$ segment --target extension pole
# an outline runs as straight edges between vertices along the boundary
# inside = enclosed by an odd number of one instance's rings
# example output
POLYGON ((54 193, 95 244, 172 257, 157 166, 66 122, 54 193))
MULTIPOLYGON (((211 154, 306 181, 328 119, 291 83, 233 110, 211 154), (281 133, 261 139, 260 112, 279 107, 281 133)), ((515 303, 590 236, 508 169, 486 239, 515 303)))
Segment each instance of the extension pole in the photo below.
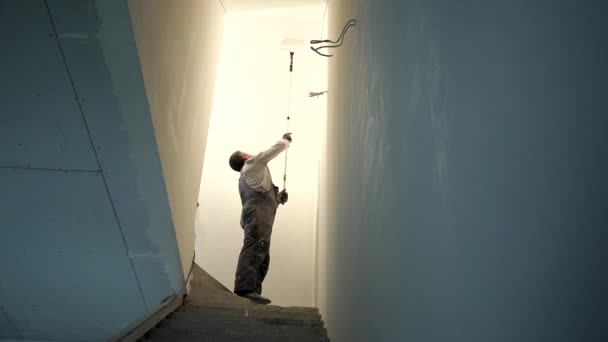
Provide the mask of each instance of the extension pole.
MULTIPOLYGON (((288 103, 287 112, 287 125, 285 133, 289 133, 290 113, 291 90, 292 83, 293 61, 294 52, 290 52, 290 63, 289 70, 290 74, 289 91, 288 103)), ((285 191, 286 187, 286 183, 287 163, 287 157, 288 149, 286 149, 285 152, 285 156, 284 175, 283 179, 284 181, 283 188, 285 191)))

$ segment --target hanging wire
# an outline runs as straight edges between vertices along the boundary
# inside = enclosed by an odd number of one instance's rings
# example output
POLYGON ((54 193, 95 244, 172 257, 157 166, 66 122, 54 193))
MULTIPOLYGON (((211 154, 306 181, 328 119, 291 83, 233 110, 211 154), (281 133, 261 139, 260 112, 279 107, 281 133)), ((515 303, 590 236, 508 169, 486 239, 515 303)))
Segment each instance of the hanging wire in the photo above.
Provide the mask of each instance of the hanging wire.
POLYGON ((310 40, 310 44, 314 45, 317 44, 330 43, 335 45, 325 45, 317 47, 316 48, 311 46, 310 48, 318 54, 325 57, 331 57, 334 55, 325 54, 319 51, 320 49, 333 48, 339 47, 343 44, 343 40, 346 33, 350 27, 355 25, 356 21, 355 19, 350 19, 344 27, 340 35, 336 41, 328 40, 330 39, 322 40, 310 40))
POLYGON ((329 4, 329 0, 327 0, 322 19, 321 32, 320 40, 321 39, 322 41, 323 37, 323 33, 324 29, 325 19, 329 4))

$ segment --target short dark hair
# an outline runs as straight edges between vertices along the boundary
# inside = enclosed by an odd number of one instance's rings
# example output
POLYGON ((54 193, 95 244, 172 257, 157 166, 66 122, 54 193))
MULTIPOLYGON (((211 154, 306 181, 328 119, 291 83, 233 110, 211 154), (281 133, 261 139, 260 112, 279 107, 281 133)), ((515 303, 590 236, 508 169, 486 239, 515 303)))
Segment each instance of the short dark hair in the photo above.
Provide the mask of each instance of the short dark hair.
POLYGON ((244 165, 245 161, 242 156, 242 152, 240 151, 236 151, 230 156, 229 163, 230 167, 235 171, 240 172, 242 168, 244 165))

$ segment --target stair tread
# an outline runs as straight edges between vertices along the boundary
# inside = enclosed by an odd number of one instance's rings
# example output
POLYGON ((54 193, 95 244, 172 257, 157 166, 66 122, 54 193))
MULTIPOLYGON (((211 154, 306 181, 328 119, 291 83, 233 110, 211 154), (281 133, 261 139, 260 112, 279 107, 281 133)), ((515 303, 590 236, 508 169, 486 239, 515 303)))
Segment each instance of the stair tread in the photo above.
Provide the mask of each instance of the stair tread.
POLYGON ((175 320, 188 321, 209 324, 214 324, 224 322, 231 322, 235 324, 238 324, 242 322, 253 321, 260 322, 265 324, 286 325, 296 325, 323 326, 323 321, 318 317, 293 317, 282 315, 268 315, 248 314, 247 316, 243 315, 220 315, 209 313, 176 312, 171 316, 170 320, 175 320))
POLYGON ((246 326, 236 326, 228 324, 224 325, 206 326, 208 327, 189 324, 180 324, 175 322, 171 325, 153 329, 150 333, 150 337, 158 338, 173 337, 177 338, 188 337, 204 337, 206 336, 219 338, 220 337, 232 338, 245 337, 255 338, 270 337, 279 337, 290 338, 295 337, 311 339, 325 339, 327 335, 324 328, 316 327, 294 326, 274 326, 253 324, 246 326))
POLYGON ((184 307, 175 312, 174 316, 179 318, 190 319, 203 319, 215 317, 222 317, 245 318, 249 317, 258 318, 280 318, 306 320, 321 320, 321 315, 312 313, 290 312, 270 311, 264 311, 244 309, 239 310, 233 309, 226 309, 216 308, 210 309, 184 307))
POLYGON ((294 337, 274 336, 258 337, 242 336, 240 337, 216 336, 207 335, 205 336, 178 337, 172 336, 157 338, 145 339, 144 342, 207 342, 211 341, 226 342, 329 342, 329 339, 320 337, 306 338, 308 337, 294 337))
POLYGON ((311 332, 324 334, 325 330, 322 326, 302 325, 269 324, 262 321, 254 320, 243 320, 235 324, 235 321, 218 321, 210 322, 174 320, 169 320, 162 322, 161 327, 170 329, 176 331, 182 331, 186 332, 191 331, 223 331, 228 330, 235 333, 272 333, 301 332, 311 332))
POLYGON ((244 319, 239 321, 231 320, 196 321, 180 320, 169 320, 161 322, 159 326, 174 329, 208 330, 232 329, 233 330, 246 331, 258 329, 264 330, 296 328, 303 329, 309 329, 312 331, 321 331, 325 329, 320 322, 300 322, 296 323, 290 322, 286 324, 283 322, 278 323, 259 320, 244 319))
POLYGON ((233 303, 229 304, 217 303, 207 303, 205 304, 188 304, 184 307, 205 308, 237 309, 239 310, 247 308, 251 310, 266 311, 293 312, 310 313, 314 313, 318 314, 319 312, 318 308, 312 307, 307 307, 293 306, 285 307, 274 305, 265 305, 253 303, 249 304, 237 304, 233 303))
POLYGON ((199 342, 197 341, 206 342, 212 341, 225 342, 329 342, 329 339, 323 338, 299 338, 297 337, 285 339, 285 337, 263 337, 259 338, 251 337, 221 337, 221 340, 211 336, 204 336, 202 337, 192 337, 178 338, 172 337, 147 339, 143 341, 150 342, 199 342))

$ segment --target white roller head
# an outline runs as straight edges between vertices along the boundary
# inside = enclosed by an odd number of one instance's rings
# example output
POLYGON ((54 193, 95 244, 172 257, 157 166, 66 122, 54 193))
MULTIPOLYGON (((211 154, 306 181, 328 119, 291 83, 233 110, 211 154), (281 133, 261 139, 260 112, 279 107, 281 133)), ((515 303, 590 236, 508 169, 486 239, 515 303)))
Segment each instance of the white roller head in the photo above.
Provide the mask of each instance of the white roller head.
POLYGON ((293 51, 304 50, 308 48, 307 41, 303 39, 285 38, 287 39, 283 39, 280 45, 281 49, 289 51, 293 51))

